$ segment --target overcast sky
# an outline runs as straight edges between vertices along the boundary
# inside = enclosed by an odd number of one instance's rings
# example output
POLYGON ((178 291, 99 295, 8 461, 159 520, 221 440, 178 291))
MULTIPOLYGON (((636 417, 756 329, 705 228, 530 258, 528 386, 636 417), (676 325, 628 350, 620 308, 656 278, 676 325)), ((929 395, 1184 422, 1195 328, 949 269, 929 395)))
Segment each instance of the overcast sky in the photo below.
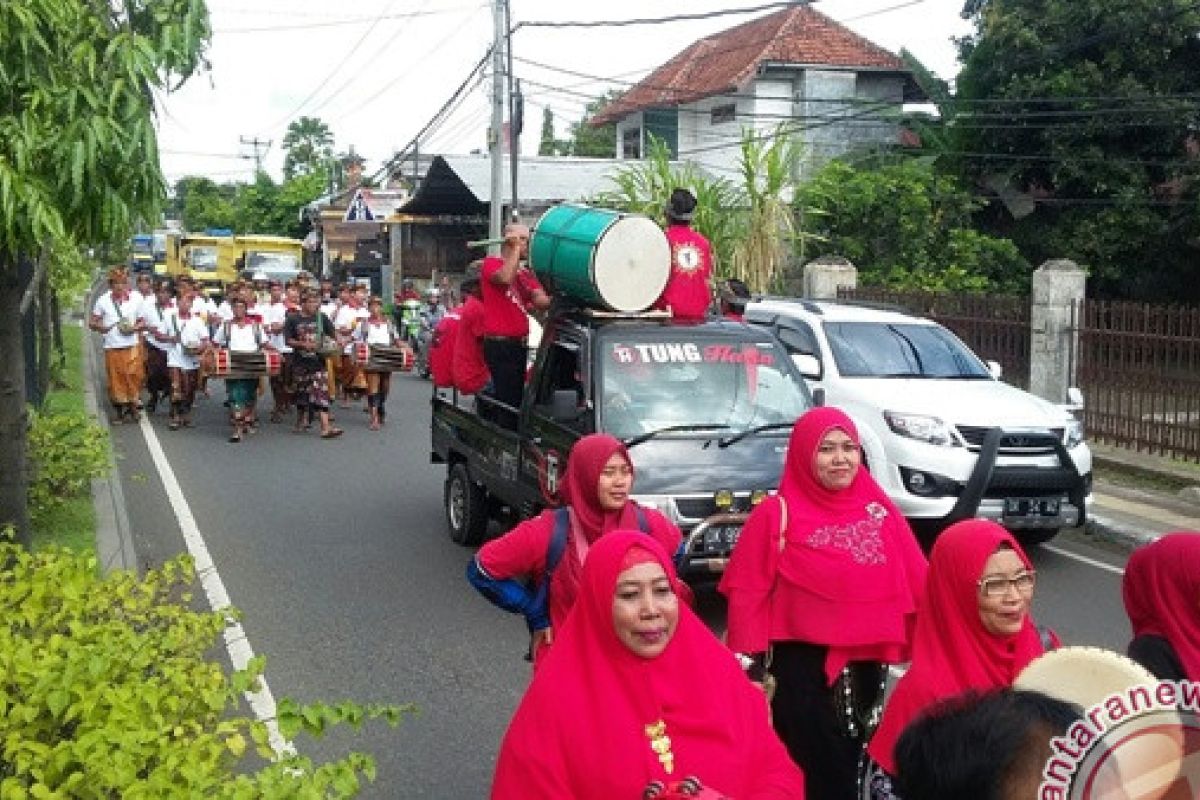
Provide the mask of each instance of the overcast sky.
MULTIPOLYGON (((411 139, 447 100, 487 50, 493 34, 490 2, 471 0, 208 0, 214 32, 209 53, 212 68, 160 103, 160 142, 163 169, 170 183, 185 175, 206 175, 220 182, 251 178, 255 138, 267 172, 279 180, 283 156, 280 144, 289 122, 304 115, 320 117, 332 128, 338 152, 352 147, 367 160, 368 174, 411 139)), ((553 110, 559 137, 579 118, 586 99, 642 77, 699 38, 769 12, 632 27, 577 29, 525 28, 514 34, 515 75, 524 82, 527 101, 523 152, 535 152, 544 106, 553 110)), ((963 0, 819 0, 815 7, 892 52, 907 48, 937 74, 950 80, 957 71, 952 37, 966 34, 969 25, 959 17, 963 0)), ((601 3, 558 0, 511 0, 513 21, 603 20, 654 17, 765 5, 769 0, 611 0, 601 3)), ((475 84, 447 120, 421 145, 424 152, 465 153, 485 146, 490 80, 475 84)))

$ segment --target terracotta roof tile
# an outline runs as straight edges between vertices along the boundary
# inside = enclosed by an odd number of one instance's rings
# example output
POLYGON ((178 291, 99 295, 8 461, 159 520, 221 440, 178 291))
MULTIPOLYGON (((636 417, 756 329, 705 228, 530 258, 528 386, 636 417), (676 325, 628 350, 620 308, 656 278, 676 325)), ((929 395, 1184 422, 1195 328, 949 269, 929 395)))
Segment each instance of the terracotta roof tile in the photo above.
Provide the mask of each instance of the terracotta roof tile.
POLYGON ((743 88, 763 62, 907 71, 900 58, 857 34, 806 4, 802 4, 750 21, 697 41, 658 68, 591 120, 591 124, 606 124, 645 108, 680 105, 743 88))

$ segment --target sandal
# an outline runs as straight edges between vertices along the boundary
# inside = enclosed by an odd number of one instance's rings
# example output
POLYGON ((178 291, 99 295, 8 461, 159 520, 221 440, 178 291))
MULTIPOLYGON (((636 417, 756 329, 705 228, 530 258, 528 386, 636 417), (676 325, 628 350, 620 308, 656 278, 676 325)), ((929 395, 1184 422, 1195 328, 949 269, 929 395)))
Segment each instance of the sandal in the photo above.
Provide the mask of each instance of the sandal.
POLYGON ((242 438, 240 434, 234 433, 229 437, 228 441, 231 443, 236 443, 241 442, 241 438, 242 438))
POLYGON ((343 430, 339 428, 333 427, 321 433, 321 438, 326 439, 330 439, 335 438, 343 434, 343 430))
POLYGON ((178 430, 182 424, 177 420, 171 420, 168 424, 168 429, 172 431, 178 430))

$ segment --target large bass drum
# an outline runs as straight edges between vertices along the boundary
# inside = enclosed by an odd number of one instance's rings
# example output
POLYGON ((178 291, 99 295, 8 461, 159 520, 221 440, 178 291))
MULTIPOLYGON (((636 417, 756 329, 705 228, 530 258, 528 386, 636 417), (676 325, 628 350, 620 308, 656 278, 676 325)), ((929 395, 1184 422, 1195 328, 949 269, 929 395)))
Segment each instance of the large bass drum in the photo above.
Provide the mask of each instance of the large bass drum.
POLYGON ((530 247, 530 260, 534 271, 551 292, 568 297, 586 306, 616 312, 637 312, 648 308, 660 297, 670 275, 670 247, 663 230, 648 217, 574 204, 562 204, 547 211, 534 227, 530 247))

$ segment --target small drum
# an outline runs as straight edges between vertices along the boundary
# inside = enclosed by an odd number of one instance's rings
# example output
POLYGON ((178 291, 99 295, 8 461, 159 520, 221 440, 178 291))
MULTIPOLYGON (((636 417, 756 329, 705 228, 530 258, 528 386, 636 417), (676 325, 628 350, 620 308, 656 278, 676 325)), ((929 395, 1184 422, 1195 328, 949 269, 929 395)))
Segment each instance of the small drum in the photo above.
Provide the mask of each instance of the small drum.
POLYGON ((213 357, 214 365, 212 373, 215 377, 239 379, 267 376, 272 377, 279 375, 282 365, 282 357, 278 351, 266 350, 255 352, 237 352, 222 348, 215 348, 213 357))
POLYGON ((572 204, 562 204, 547 211, 538 222, 533 232, 530 247, 530 261, 535 272, 551 291, 567 296, 585 305, 618 312, 632 312, 646 310, 659 298, 670 276, 670 246, 662 229, 648 217, 572 204))
POLYGON ((396 347, 381 345, 370 345, 365 342, 356 342, 353 350, 354 362, 363 369, 370 372, 407 372, 413 369, 413 354, 411 349, 406 347, 396 347))

